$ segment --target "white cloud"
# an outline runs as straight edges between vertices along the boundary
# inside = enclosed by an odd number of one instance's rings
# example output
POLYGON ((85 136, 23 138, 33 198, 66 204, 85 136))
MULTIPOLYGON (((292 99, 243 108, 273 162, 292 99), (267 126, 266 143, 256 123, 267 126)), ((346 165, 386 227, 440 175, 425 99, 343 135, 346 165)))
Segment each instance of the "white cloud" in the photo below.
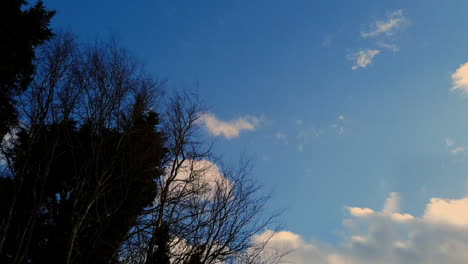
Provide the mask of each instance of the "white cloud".
POLYGON ((264 230, 266 231, 262 233, 254 236, 252 239, 254 243, 261 243, 268 240, 272 243, 283 243, 290 247, 294 248, 298 248, 305 244, 305 243, 299 235, 289 231, 281 231, 275 232, 271 230, 264 230))
POLYGON ((261 234, 254 236, 252 240, 253 244, 260 244, 269 240, 267 246, 260 256, 261 259, 268 259, 271 255, 275 255, 278 252, 292 252, 287 256, 286 260, 280 263, 288 263, 303 264, 312 262, 313 263, 324 263, 322 262, 313 262, 322 258, 320 250, 315 244, 306 242, 300 235, 290 231, 281 231, 275 232, 271 230, 266 230, 261 234))
POLYGON ((169 185, 169 194, 176 196, 183 192, 193 192, 197 190, 200 198, 207 200, 212 200, 216 193, 221 187, 225 190, 229 190, 232 188, 231 183, 223 174, 220 168, 212 162, 208 160, 186 160, 181 165, 179 169, 171 175, 172 170, 168 169, 165 175, 162 179, 164 185, 169 185), (169 184, 168 179, 171 179, 169 184))
POLYGON ((436 198, 432 198, 424 213, 424 219, 433 222, 443 224, 453 225, 461 227, 468 228, 468 198, 457 200, 453 200, 436 198))
POLYGON ((398 212, 400 205, 400 199, 399 195, 395 192, 392 192, 386 200, 384 206, 383 212, 390 213, 398 212))
POLYGON ((338 118, 338 120, 342 121, 346 120, 345 119, 344 115, 339 115, 338 118))
MULTIPOLYGON (((288 231, 283 231, 275 233, 268 246, 285 250, 292 250, 285 260, 286 263, 307 264, 437 264, 443 263, 458 264, 467 264, 468 254, 468 198, 454 200, 434 198, 429 201, 422 216, 418 217, 404 213, 398 213, 400 200, 398 193, 391 193, 384 206, 383 211, 375 211, 369 208, 353 207, 347 207, 351 217, 343 220, 343 242, 336 244, 329 244, 318 241, 307 241, 298 234, 288 231)), ((258 238, 265 234, 271 235, 273 231, 268 230, 258 238)))
POLYGON ((381 47, 382 48, 388 49, 394 52, 398 52, 400 50, 398 46, 395 44, 388 43, 381 41, 379 42, 377 42, 377 46, 381 47))
POLYGON ((351 207, 347 207, 347 208, 351 215, 359 217, 367 216, 372 215, 376 212, 375 211, 369 208, 351 207))
POLYGON ((461 90, 464 94, 468 94, 468 62, 459 66, 459 68, 452 75, 453 86, 452 86, 451 90, 461 90))
POLYGON ((354 65, 352 66, 352 70, 356 70, 359 68, 364 68, 371 64, 375 56, 379 54, 381 50, 376 50, 368 49, 366 50, 361 50, 355 53, 348 56, 348 59, 354 61, 354 65))
POLYGON ((402 10, 398 10, 389 14, 386 21, 376 21, 371 30, 367 32, 361 32, 361 36, 364 38, 369 38, 376 37, 381 35, 390 36, 394 35, 396 31, 409 23, 409 21, 404 15, 402 10))
POLYGON ((214 114, 208 113, 200 116, 199 122, 204 124, 208 130, 211 135, 218 136, 223 136, 228 139, 230 139, 238 137, 242 131, 255 131, 259 125, 261 120, 260 118, 253 116, 247 116, 241 117, 235 120, 229 121, 225 121, 218 119, 214 114))
POLYGON ((381 53, 381 49, 387 50, 391 50, 393 52, 397 52, 400 50, 398 45, 394 43, 396 39, 393 36, 399 31, 409 24, 409 20, 405 17, 402 10, 396 10, 396 11, 389 13, 387 17, 387 20, 383 21, 381 20, 374 22, 369 31, 361 32, 361 37, 366 38, 371 38, 375 39, 377 47, 380 49, 362 49, 357 52, 353 54, 348 55, 348 59, 354 61, 354 65, 352 66, 352 70, 356 70, 360 68, 364 68, 371 64, 375 56, 381 53))
POLYGON ((460 147, 456 147, 450 150, 450 153, 454 154, 452 155, 457 155, 461 153, 464 153, 466 149, 465 148, 465 147, 458 146, 460 147))
POLYGON ((461 146, 455 146, 455 142, 454 140, 450 138, 446 138, 445 141, 447 148, 449 148, 449 151, 452 155, 456 155, 460 154, 465 153, 466 149, 465 147, 461 146))

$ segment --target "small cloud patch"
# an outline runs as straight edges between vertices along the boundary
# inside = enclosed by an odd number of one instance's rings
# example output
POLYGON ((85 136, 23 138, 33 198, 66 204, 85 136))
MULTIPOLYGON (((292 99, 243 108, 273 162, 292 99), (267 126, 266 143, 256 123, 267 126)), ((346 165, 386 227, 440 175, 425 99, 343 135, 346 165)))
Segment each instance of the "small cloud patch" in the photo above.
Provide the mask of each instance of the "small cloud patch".
POLYGON ((374 57, 377 56, 380 52, 380 50, 372 49, 369 49, 365 50, 361 50, 348 56, 348 60, 354 61, 354 65, 352 66, 352 70, 356 70, 360 68, 365 68, 369 65, 372 64, 374 57))
POLYGON ((261 119, 257 117, 253 116, 247 116, 241 117, 237 119, 229 121, 225 121, 218 119, 214 114, 208 113, 200 116, 199 122, 203 124, 207 129, 210 134, 216 136, 222 136, 228 139, 231 139, 239 137, 240 133, 244 131, 255 131, 258 127, 260 123, 261 119))
POLYGON ((461 64, 457 70, 451 75, 453 85, 451 89, 452 91, 455 90, 460 90, 464 95, 468 94, 468 61, 467 63, 461 64))
POLYGON ((397 31, 409 23, 409 21, 404 15, 401 9, 393 12, 389 14, 386 21, 376 21, 372 27, 370 31, 365 32, 361 32, 361 36, 364 38, 371 38, 381 36, 381 35, 390 36, 394 35, 397 31))

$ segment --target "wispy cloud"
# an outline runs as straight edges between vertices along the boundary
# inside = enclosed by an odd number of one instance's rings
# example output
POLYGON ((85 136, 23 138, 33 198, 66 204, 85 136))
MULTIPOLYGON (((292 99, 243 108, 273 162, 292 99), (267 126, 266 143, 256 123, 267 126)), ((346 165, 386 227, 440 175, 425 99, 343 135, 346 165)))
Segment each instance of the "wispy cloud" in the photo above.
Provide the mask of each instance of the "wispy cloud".
POLYGON ((456 147, 450 150, 450 151, 453 155, 457 155, 461 153, 464 153, 466 149, 464 148, 466 147, 464 147, 458 146, 460 147, 456 147))
POLYGON ((468 62, 459 66, 459 68, 452 75, 453 86, 452 86, 451 90, 460 90, 463 94, 468 94, 468 62))
POLYGON ((284 133, 279 131, 275 134, 275 138, 279 141, 283 142, 284 144, 288 144, 287 135, 284 133))
POLYGON ((325 130, 321 129, 318 129, 314 127, 310 128, 299 129, 296 134, 296 138, 299 142, 304 143, 315 137, 319 137, 325 134, 325 130))
POLYGON ((395 44, 387 43, 382 41, 378 41, 380 42, 377 42, 377 46, 379 46, 381 48, 387 49, 392 51, 394 52, 398 52, 400 50, 398 46, 395 44))
POLYGON ((445 141, 446 145, 449 150, 449 151, 452 155, 456 155, 460 154, 465 153, 466 149, 465 147, 461 146, 455 146, 455 141, 451 138, 446 138, 445 141))
POLYGON ((338 124, 332 124, 331 126, 332 128, 337 130, 340 135, 344 133, 344 127, 338 124))
POLYGON ((371 30, 366 32, 361 32, 361 36, 364 38, 370 38, 377 37, 381 35, 390 36, 394 35, 398 30, 409 23, 409 20, 404 16, 403 12, 404 11, 400 9, 393 12, 389 14, 387 20, 383 21, 376 21, 373 25, 371 30))
POLYGON ((388 50, 394 52, 398 52, 400 49, 398 45, 394 43, 396 33, 402 30, 407 25, 411 22, 404 16, 403 10, 400 9, 389 13, 386 20, 380 20, 373 22, 368 31, 361 32, 361 37, 365 39, 371 39, 377 42, 373 43, 379 48, 367 49, 360 49, 358 52, 348 55, 348 59, 354 61, 352 68, 354 70, 361 68, 365 68, 372 63, 374 57, 381 53, 381 51, 388 50))
POLYGON ((218 119, 215 115, 211 113, 207 113, 200 117, 199 122, 203 124, 207 129, 210 134, 216 136, 222 136, 228 139, 230 139, 238 137, 242 131, 255 131, 259 125, 261 120, 260 118, 253 116, 247 116, 241 117, 237 119, 229 121, 225 121, 218 119))
POLYGON ((445 142, 448 147, 452 147, 454 144, 454 140, 450 138, 446 138, 445 141, 445 142))
POLYGON ((361 50, 348 56, 348 60, 354 61, 354 65, 352 66, 352 70, 356 70, 360 68, 365 68, 373 62, 374 57, 378 55, 380 52, 380 50, 370 49, 366 49, 368 50, 361 50))
POLYGON ((342 243, 336 244, 323 243, 319 241, 308 241, 300 235, 290 231, 275 232, 268 230, 254 238, 254 243, 274 235, 265 254, 269 251, 280 250, 291 251, 284 261, 288 263, 305 264, 403 264, 409 263, 416 264, 434 264, 439 263, 462 264, 466 263, 468 248, 468 198, 449 200, 450 199, 433 198, 427 203, 423 214, 419 217, 406 213, 400 212, 400 196, 396 193, 391 193, 385 202, 384 209, 379 211, 364 207, 346 207, 349 216, 343 220, 342 229, 343 239, 342 243))
POLYGON ((323 37, 322 42, 322 47, 326 48, 330 48, 333 40, 335 38, 331 35, 325 35, 327 36, 323 37))
POLYGON ((332 124, 331 126, 332 128, 337 130, 340 135, 344 133, 345 129, 344 126, 344 122, 345 118, 344 115, 339 115, 337 118, 337 123, 332 124))

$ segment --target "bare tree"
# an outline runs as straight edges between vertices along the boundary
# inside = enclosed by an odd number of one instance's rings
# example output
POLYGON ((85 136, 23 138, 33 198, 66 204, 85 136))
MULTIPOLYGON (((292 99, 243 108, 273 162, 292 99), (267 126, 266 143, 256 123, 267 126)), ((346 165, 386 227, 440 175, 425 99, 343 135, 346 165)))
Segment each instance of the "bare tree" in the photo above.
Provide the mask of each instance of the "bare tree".
POLYGON ((161 104, 161 88, 164 84, 149 77, 124 49, 119 48, 116 41, 87 45, 79 44, 71 34, 60 34, 38 52, 36 72, 30 88, 20 99, 20 124, 12 134, 11 144, 3 144, 1 149, 6 161, 7 175, 0 187, 13 190, 5 212, 0 211, 0 262, 13 263, 35 260, 46 262, 81 263, 125 263, 152 264, 156 263, 195 264, 233 263, 238 264, 279 263, 284 252, 263 256, 271 237, 255 242, 254 237, 267 228, 275 229, 276 213, 267 213, 266 206, 270 198, 251 177, 251 162, 242 161, 234 168, 222 165, 221 159, 212 154, 213 140, 204 137, 200 132, 200 119, 205 112, 197 96, 189 93, 175 93, 167 99, 161 118, 161 134, 158 126, 160 117, 154 112, 161 104))
MULTIPOLYGON (((2 221, 0 241, 9 243, 9 255, 14 252, 13 263, 22 263, 31 250, 32 241, 40 238, 35 235, 39 219, 44 223, 64 226, 64 233, 56 246, 60 248, 55 255, 61 255, 61 262, 74 264, 92 257, 94 263, 102 262, 107 263, 115 254, 123 240, 109 234, 113 232, 121 232, 125 235, 134 222, 133 215, 124 211, 134 212, 135 217, 146 204, 144 195, 154 196, 156 188, 154 181, 160 174, 159 164, 163 156, 162 138, 154 126, 158 124, 158 117, 154 112, 163 82, 154 81, 134 61, 126 50, 119 47, 116 41, 98 42, 92 45, 79 45, 71 34, 63 33, 42 47, 38 53, 36 72, 30 88, 21 98, 21 125, 17 128, 20 132, 18 142, 13 144, 14 148, 1 148, 9 166, 8 172, 15 190, 7 215, 2 221), (20 212, 25 212, 20 224, 16 224, 16 230, 12 230, 11 223, 15 213, 18 217, 20 212), (101 248, 100 257, 90 256, 92 249, 101 248), (57 207, 62 211, 53 216, 57 207), (142 188, 136 192, 129 187, 142 188), (66 167, 59 162, 69 162, 66 167), (89 241, 82 242, 84 235, 89 241), (115 217, 120 217, 120 223, 116 221, 115 217), (128 207, 134 201, 134 208, 128 207), (22 204, 17 204, 18 199, 22 200, 22 204), (43 219, 48 216, 56 219, 43 219), (112 226, 115 230, 107 230, 112 226)), ((53 243, 50 236, 46 244, 53 243)))
MULTIPOLYGON (((219 166, 221 160, 212 154, 213 141, 203 141, 199 131, 199 119, 205 112, 196 96, 188 93, 177 93, 170 98, 165 116, 164 129, 167 141, 168 154, 166 160, 165 175, 157 180, 160 192, 152 207, 140 219, 140 224, 122 247, 121 258, 124 263, 172 263, 176 264, 201 263, 260 263, 260 254, 268 243, 268 239, 257 243, 252 240, 255 235, 274 224, 278 213, 268 214, 265 207, 270 197, 263 194, 259 185, 249 177, 251 170, 251 162, 243 161, 234 169, 219 166)), ((279 262, 282 256, 276 254, 277 259, 270 263, 279 262)))

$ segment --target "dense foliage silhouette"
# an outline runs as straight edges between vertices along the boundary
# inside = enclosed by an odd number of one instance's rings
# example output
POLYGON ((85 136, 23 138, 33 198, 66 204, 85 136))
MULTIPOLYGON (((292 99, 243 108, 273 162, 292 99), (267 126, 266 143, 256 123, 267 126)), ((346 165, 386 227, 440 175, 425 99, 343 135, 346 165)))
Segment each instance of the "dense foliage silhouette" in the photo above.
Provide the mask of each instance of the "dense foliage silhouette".
POLYGON ((22 0, 4 0, 0 2, 0 34, 1 38, 0 45, 0 137, 3 137, 11 126, 16 122, 17 114, 14 104, 13 96, 26 90, 32 79, 32 75, 34 71, 35 48, 51 38, 53 34, 49 26, 51 20, 55 13, 46 9, 40 0, 33 6, 28 6, 26 1, 22 0))
POLYGON ((252 241, 255 235, 270 227, 278 214, 264 214, 269 195, 260 192, 260 187, 246 176, 250 173, 250 162, 241 162, 237 168, 219 167, 218 158, 212 153, 212 142, 199 134, 200 119, 206 112, 195 94, 174 91, 165 96, 165 82, 152 78, 116 40, 97 41, 92 44, 79 43, 73 34, 66 32, 52 33, 49 24, 55 12, 46 10, 41 1, 29 8, 25 1, 6 0, 0 4, 0 32, 5 40, 0 42, 0 264, 44 263, 201 264, 221 263, 246 264, 277 263, 283 255, 282 251, 265 259, 262 254, 271 236, 261 241, 252 241))

